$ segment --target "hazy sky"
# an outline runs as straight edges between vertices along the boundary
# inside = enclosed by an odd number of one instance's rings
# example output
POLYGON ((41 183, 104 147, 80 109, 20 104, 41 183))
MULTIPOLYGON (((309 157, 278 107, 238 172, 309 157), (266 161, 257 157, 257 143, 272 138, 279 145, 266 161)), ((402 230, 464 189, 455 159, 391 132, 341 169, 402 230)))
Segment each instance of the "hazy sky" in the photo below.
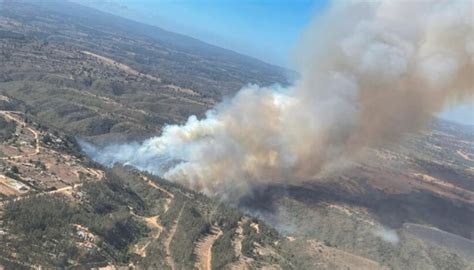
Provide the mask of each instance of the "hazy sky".
MULTIPOLYGON (((305 27, 313 17, 323 12, 327 6, 329 0, 74 0, 74 1, 122 16, 149 24, 158 26, 171 31, 191 36, 212 44, 216 45, 258 58, 270 63, 288 67, 291 62, 289 55, 305 27)), ((439 115, 443 118, 469 124, 474 124, 474 99, 461 106, 451 106, 439 115)))
POLYGON ((447 106, 444 112, 439 115, 442 118, 466 124, 474 125, 474 97, 470 99, 472 100, 467 101, 463 104, 454 106, 450 105, 447 106))

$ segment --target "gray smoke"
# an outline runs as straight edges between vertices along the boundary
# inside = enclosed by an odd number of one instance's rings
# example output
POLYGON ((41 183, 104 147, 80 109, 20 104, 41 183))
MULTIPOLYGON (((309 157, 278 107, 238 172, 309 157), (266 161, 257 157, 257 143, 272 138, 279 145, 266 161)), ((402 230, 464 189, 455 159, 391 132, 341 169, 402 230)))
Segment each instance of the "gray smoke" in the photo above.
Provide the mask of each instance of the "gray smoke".
POLYGON ((441 111, 445 103, 460 100, 473 93, 474 64, 473 1, 408 1, 334 2, 324 15, 314 21, 306 32, 298 49, 297 63, 301 78, 292 86, 283 88, 279 86, 261 87, 253 84, 243 88, 231 99, 208 111, 202 120, 192 115, 184 125, 166 125, 160 137, 153 137, 143 142, 108 146, 99 150, 87 144, 83 149, 99 162, 110 165, 116 163, 128 164, 211 195, 234 199, 245 194, 256 185, 316 180, 321 172, 346 160, 351 160, 364 148, 392 141, 423 126, 434 113, 441 111))

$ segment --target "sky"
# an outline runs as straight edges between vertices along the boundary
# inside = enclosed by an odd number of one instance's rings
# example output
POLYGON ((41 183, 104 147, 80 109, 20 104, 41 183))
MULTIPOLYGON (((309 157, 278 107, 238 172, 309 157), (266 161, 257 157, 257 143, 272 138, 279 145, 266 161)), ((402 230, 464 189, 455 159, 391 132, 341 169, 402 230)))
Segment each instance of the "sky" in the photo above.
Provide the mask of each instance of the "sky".
POLYGON ((459 105, 450 105, 448 104, 443 112, 439 114, 439 117, 444 119, 453 121, 464 124, 473 125, 474 125, 474 97, 469 100, 459 105))
MULTIPOLYGON (((285 67, 291 67, 291 59, 292 51, 306 27, 313 18, 323 13, 328 6, 330 0, 74 0, 74 1, 111 13, 148 24, 158 26, 167 30, 187 35, 215 45, 257 58, 270 63, 285 67)), ((474 125, 474 98, 461 105, 450 106, 438 116, 445 119, 474 125)))

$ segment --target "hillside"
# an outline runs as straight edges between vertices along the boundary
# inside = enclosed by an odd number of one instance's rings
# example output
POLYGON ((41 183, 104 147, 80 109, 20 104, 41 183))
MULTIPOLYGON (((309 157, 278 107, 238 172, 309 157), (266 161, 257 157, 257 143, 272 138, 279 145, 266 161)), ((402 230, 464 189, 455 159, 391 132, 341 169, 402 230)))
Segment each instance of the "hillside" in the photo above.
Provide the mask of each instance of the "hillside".
POLYGON ((16 101, 3 96, 4 105, 11 109, 0 111, 3 121, 1 151, 0 168, 1 172, 0 195, 2 199, 0 209, 1 236, 0 263, 7 269, 28 269, 38 266, 77 269, 102 267, 150 269, 263 269, 344 269, 351 267, 358 269, 405 269, 414 265, 406 256, 416 256, 420 270, 430 265, 436 269, 467 269, 473 265, 463 252, 458 255, 452 253, 443 244, 426 241, 420 234, 404 228, 397 229, 399 243, 387 242, 382 235, 392 233, 384 230, 385 222, 376 219, 369 203, 363 206, 338 201, 337 191, 325 191, 325 187, 289 187, 282 196, 272 191, 271 198, 262 193, 258 202, 250 200, 240 207, 262 218, 266 223, 227 205, 177 185, 128 167, 103 168, 82 155, 75 145, 74 140, 62 132, 38 124, 35 117, 12 109, 16 101), (316 203, 309 198, 319 198, 316 203), (267 225, 275 226, 277 231, 267 225))
POLYGON ((469 249, 473 248, 474 232, 474 162, 471 158, 474 154, 474 131, 472 127, 464 126, 436 119, 425 131, 407 137, 399 144, 368 150, 358 162, 354 162, 349 168, 332 174, 329 178, 301 185, 276 186, 262 187, 258 198, 253 197, 242 200, 241 207, 257 215, 268 223, 273 225, 284 235, 297 239, 318 240, 347 252, 376 261, 393 269, 471 269, 473 258, 469 249))
POLYGON ((0 67, 2 71, 0 78, 0 91, 25 103, 32 114, 49 123, 78 135, 99 137, 106 134, 115 138, 132 137, 158 132, 164 123, 183 122, 191 113, 200 115, 225 96, 234 93, 249 82, 264 85, 286 82, 283 69, 266 64, 258 60, 206 44, 200 41, 128 20, 64 1, 0 1, 0 67))
POLYGON ((0 269, 32 269, 40 266, 49 269, 87 269, 103 267, 116 269, 474 269, 474 259, 468 249, 474 245, 474 128, 436 120, 420 133, 411 135, 396 144, 367 150, 360 160, 312 182, 286 185, 262 186, 236 204, 225 203, 128 166, 105 167, 93 161, 79 150, 78 139, 97 144, 143 139, 158 134, 166 123, 181 123, 193 114, 200 116, 219 101, 249 83, 264 85, 287 82, 284 70, 251 58, 155 27, 138 23, 65 1, 0 0, 0 269))
POLYGON ((102 168, 82 155, 67 136, 59 131, 46 128, 36 124, 34 117, 12 110, 0 111, 2 120, 9 123, 0 129, 5 135, 0 144, 0 210, 1 238, 0 264, 7 268, 28 268, 36 266, 69 268, 117 266, 162 269, 190 269, 196 264, 204 265, 203 269, 221 269, 225 266, 244 264, 249 266, 280 265, 285 268, 297 264, 278 243, 283 240, 278 233, 256 219, 246 215, 235 209, 182 187, 129 168, 119 167, 111 169, 102 168), (259 254, 260 249, 272 252, 270 256, 259 254))
MULTIPOLYGON (((2 244, 0 250, 0 267, 7 269, 28 269, 40 267, 52 268, 85 269, 101 267, 111 267, 115 269, 222 269, 303 269, 312 265, 330 265, 334 262, 320 263, 321 257, 316 252, 300 253, 297 246, 310 244, 299 241, 293 243, 257 218, 247 215, 231 206, 212 199, 188 189, 129 167, 104 168, 82 155, 74 145, 74 141, 62 132, 39 125, 33 116, 13 110, 2 110, 1 117, 7 124, 0 129, 5 136, 0 144, 0 238, 2 244)), ((353 255, 352 260, 364 264, 364 259, 353 255)), ((320 242, 319 248, 330 248, 320 242)), ((329 254, 341 251, 329 249, 329 254)), ((12 107, 13 100, 7 100, 12 107)))

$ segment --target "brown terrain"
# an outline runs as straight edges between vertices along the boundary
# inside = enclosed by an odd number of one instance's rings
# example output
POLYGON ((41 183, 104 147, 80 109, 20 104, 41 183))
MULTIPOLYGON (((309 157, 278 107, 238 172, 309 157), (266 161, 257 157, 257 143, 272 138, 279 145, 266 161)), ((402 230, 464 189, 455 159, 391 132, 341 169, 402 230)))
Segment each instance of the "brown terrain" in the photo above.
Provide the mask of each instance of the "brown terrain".
POLYGON ((65 142, 53 134, 40 130, 23 119, 21 112, 5 111, 0 111, 0 117, 2 117, 8 122, 13 122, 17 125, 15 131, 12 135, 12 139, 0 143, 0 150, 3 154, 1 158, 1 165, 4 169, 10 170, 15 170, 16 180, 4 174, 0 174, 0 193, 6 196, 23 194, 31 190, 64 190, 78 184, 89 181, 96 181, 102 179, 103 175, 102 171, 96 169, 92 169, 82 164, 81 158, 73 155, 56 150, 55 145, 61 146, 65 142))
POLYGON ((191 113, 200 116, 218 101, 249 83, 264 85, 286 82, 285 70, 190 38, 107 14, 65 1, 0 1, 0 269, 176 269, 474 269, 474 263, 470 251, 474 237, 474 128, 436 119, 420 133, 411 135, 393 145, 368 150, 346 168, 300 185, 269 186, 261 187, 236 205, 228 205, 146 173, 127 167, 104 168, 83 155, 77 145, 78 138, 95 143, 108 143, 125 140, 139 140, 159 133, 165 123, 183 123, 191 113))
MULTIPOLYGON (((416 245, 419 252, 427 249, 423 246, 430 243, 469 260, 470 252, 459 251, 470 247, 474 236, 474 175, 471 169, 474 164, 469 158, 474 152, 474 128, 436 120, 425 131, 407 137, 400 144, 368 150, 359 161, 327 178, 323 178, 298 186, 289 185, 284 187, 278 186, 262 188, 259 192, 259 200, 254 197, 241 200, 242 207, 247 207, 269 223, 274 225, 293 239, 318 239, 328 245, 377 262, 383 261, 391 268, 405 268, 395 261, 405 257, 403 250, 412 250, 416 245), (390 234, 396 235, 399 240, 392 240, 390 234), (384 234, 389 234, 385 240, 384 234)), ((429 253, 424 255, 419 254, 420 269, 427 268, 424 256, 433 259, 429 253)), ((369 266, 362 266, 358 269, 369 269, 369 266)))
POLYGON ((249 222, 247 221, 249 220, 245 219, 243 220, 239 220, 237 230, 236 228, 235 233, 233 237, 233 243, 234 251, 238 259, 234 264, 228 266, 228 270, 236 270, 247 269, 250 264, 252 260, 251 258, 245 256, 242 252, 242 242, 244 239, 243 229, 242 224, 249 222))
POLYGON ((350 253, 335 248, 329 247, 320 242, 310 241, 309 244, 309 252, 318 252, 322 258, 319 264, 323 266, 327 267, 331 269, 355 269, 378 270, 388 270, 389 268, 381 265, 375 261, 364 258, 365 257, 356 256, 350 253))
MULTIPOLYGON (((149 217, 140 216, 134 213, 132 208, 131 210, 132 214, 140 219, 144 221, 144 222, 150 229, 152 233, 149 237, 144 239, 139 243, 135 245, 135 253, 142 257, 147 257, 147 247, 155 240, 159 239, 160 236, 164 229, 159 220, 160 215, 148 216, 149 217)), ((163 206, 163 215, 169 210, 169 205, 174 198, 174 195, 166 190, 158 186, 151 180, 145 175, 141 175, 140 178, 150 187, 164 193, 167 197, 163 206)))
POLYGON ((170 245, 175 235, 178 223, 179 223, 182 214, 183 208, 183 206, 179 212, 179 213, 168 232, 164 241, 165 254, 166 254, 165 258, 166 262, 171 269, 175 270, 176 268, 174 260, 171 255, 170 245))
POLYGON ((195 269, 208 270, 212 270, 212 247, 215 241, 223 234, 219 227, 211 227, 211 231, 208 235, 204 236, 200 239, 198 241, 196 245, 195 252, 197 258, 195 266, 195 269))

